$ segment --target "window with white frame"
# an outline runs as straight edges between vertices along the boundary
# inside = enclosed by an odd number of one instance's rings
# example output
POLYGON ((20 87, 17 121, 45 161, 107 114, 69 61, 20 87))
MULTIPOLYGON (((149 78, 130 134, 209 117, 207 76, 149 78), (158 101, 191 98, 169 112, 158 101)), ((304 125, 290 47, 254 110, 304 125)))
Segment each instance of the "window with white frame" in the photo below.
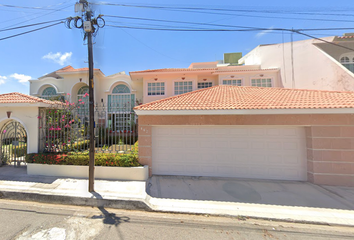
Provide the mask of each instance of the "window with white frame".
POLYGON ((163 82, 155 82, 151 83, 148 83, 148 94, 149 96, 158 95, 165 95, 165 83, 163 82))
POLYGON ((132 110, 135 105, 135 94, 132 94, 128 86, 123 84, 119 84, 113 88, 112 93, 108 95, 108 127, 113 131, 132 130, 133 125, 135 121, 132 114, 133 110, 132 110))
POLYGON ((352 72, 354 72, 354 52, 350 52, 352 53, 346 53, 341 55, 340 59, 340 63, 345 67, 352 72))
POLYGON ((82 86, 78 91, 77 95, 77 99, 78 113, 81 115, 87 116, 89 112, 89 87, 87 86, 82 86))
POLYGON ((198 82, 198 89, 200 89, 212 87, 212 82, 198 82))
POLYGON ((251 84, 252 86, 261 87, 272 87, 272 80, 269 78, 259 78, 255 79, 251 79, 251 84))
POLYGON ((242 86, 242 80, 240 79, 227 79, 223 80, 223 85, 227 85, 238 86, 242 86))
POLYGON ((62 99, 63 98, 59 95, 57 93, 56 89, 53 87, 46 87, 43 91, 40 97, 41 98, 49 100, 57 100, 61 101, 62 99))
POLYGON ((174 91, 175 95, 183 94, 184 93, 191 92, 193 89, 192 81, 184 81, 180 82, 175 82, 174 85, 174 91))

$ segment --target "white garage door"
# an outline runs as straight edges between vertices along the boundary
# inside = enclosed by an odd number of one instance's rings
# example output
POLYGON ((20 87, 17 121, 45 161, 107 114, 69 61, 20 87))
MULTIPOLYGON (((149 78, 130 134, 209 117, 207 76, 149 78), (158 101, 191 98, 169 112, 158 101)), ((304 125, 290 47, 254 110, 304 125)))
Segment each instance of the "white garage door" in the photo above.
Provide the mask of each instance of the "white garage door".
POLYGON ((296 180, 307 181, 307 174, 305 136, 305 130, 301 127, 294 127, 244 126, 240 127, 236 126, 157 126, 152 128, 152 173, 158 175, 177 175, 252 178, 265 179, 296 180))

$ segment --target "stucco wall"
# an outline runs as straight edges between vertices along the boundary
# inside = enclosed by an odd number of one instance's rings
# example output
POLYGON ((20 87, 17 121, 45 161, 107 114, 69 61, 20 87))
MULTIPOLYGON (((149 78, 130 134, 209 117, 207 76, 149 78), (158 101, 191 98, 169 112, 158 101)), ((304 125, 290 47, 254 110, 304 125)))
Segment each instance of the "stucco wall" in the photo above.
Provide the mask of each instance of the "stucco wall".
POLYGON ((324 44, 318 44, 321 48, 318 47, 312 44, 320 41, 312 40, 306 40, 289 43, 261 46, 257 47, 245 56, 244 59, 246 65, 260 64, 262 68, 281 68, 281 73, 280 74, 282 85, 286 88, 315 89, 322 90, 354 91, 354 87, 353 74, 338 62, 338 59, 335 58, 339 53, 343 53, 342 49, 338 50, 338 54, 334 52, 335 49, 324 44), (293 49, 293 59, 292 56, 292 47, 293 49), (329 50, 330 54, 325 53, 329 50))
POLYGON ((152 126, 161 125, 255 125, 304 126, 306 129, 306 136, 308 164, 308 181, 318 184, 349 186, 354 186, 354 114, 312 114, 303 114, 293 115, 219 115, 209 116, 205 115, 189 116, 139 116, 139 154, 140 162, 149 166, 150 176, 152 171, 152 126))
MULTIPOLYGON (((43 91, 46 87, 53 86, 57 89, 59 93, 63 93, 65 95, 70 94, 69 99, 72 103, 77 101, 77 93, 79 89, 83 86, 89 86, 88 72, 73 73, 68 73, 62 74, 63 79, 47 78, 36 80, 30 80, 30 95, 35 95, 33 96, 41 95, 43 91)), ((138 81, 133 82, 129 76, 125 74, 117 74, 107 77, 103 75, 97 71, 95 71, 94 76, 94 94, 95 102, 100 102, 103 98, 103 102, 107 103, 107 97, 110 92, 115 86, 119 84, 123 84, 127 85, 136 96, 138 100, 142 100, 142 83, 138 81)))
POLYGON ((132 74, 133 82, 139 79, 143 79, 143 103, 147 103, 169 97, 175 96, 174 87, 174 82, 183 82, 192 81, 192 90, 198 90, 198 83, 207 82, 212 82, 212 86, 221 85, 224 79, 230 80, 235 79, 242 79, 242 86, 251 86, 251 78, 268 78, 272 79, 272 83, 273 87, 282 87, 282 83, 279 79, 279 70, 270 71, 266 71, 259 69, 259 66, 252 66, 248 68, 243 66, 239 66, 232 69, 239 69, 236 71, 231 71, 227 72, 225 70, 229 68, 219 68, 226 72, 224 73, 212 73, 212 71, 208 72, 206 71, 198 73, 181 72, 177 73, 162 73, 156 74, 136 75, 132 74), (164 82, 165 86, 165 95, 148 95, 148 83, 154 83, 156 82, 164 82))
POLYGON ((7 121, 11 120, 15 120, 19 122, 23 125, 26 130, 27 134, 27 152, 30 153, 34 153, 38 152, 38 117, 38 107, 34 107, 29 106, 25 107, 0 107, 0 129, 7 121), (12 111, 11 117, 9 118, 8 119, 6 112, 8 111, 12 111))

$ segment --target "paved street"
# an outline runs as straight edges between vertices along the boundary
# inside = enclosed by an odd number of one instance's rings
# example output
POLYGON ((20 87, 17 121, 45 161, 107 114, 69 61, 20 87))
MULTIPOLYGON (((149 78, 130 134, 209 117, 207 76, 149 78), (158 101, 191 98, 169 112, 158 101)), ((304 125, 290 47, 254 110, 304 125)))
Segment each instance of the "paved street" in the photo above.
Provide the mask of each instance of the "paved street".
POLYGON ((20 240, 29 239, 53 239, 57 240, 66 239, 162 239, 353 239, 354 231, 351 227, 345 227, 275 222, 263 220, 223 217, 216 217, 205 215, 192 215, 157 213, 111 209, 57 205, 5 200, 0 200, 0 223, 1 239, 16 239, 20 240))

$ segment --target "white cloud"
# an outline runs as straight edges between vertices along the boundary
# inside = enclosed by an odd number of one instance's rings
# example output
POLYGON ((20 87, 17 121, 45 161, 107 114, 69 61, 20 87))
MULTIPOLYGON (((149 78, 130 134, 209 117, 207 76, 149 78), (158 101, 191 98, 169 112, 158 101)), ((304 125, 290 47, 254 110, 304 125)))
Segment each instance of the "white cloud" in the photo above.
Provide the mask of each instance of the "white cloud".
POLYGON ((71 60, 72 52, 67 52, 62 54, 61 52, 53 53, 51 52, 41 58, 46 59, 48 59, 54 61, 56 63, 57 63, 62 66, 71 60))
POLYGON ((270 29, 264 30, 256 34, 256 37, 259 38, 273 31, 273 27, 268 28, 270 29))
POLYGON ((8 78, 5 76, 1 76, 0 74, 0 85, 5 84, 5 80, 8 78))
POLYGON ((24 84, 28 82, 28 80, 29 80, 33 77, 22 74, 15 73, 11 75, 10 76, 10 77, 15 79, 18 80, 19 83, 23 83, 24 84))

